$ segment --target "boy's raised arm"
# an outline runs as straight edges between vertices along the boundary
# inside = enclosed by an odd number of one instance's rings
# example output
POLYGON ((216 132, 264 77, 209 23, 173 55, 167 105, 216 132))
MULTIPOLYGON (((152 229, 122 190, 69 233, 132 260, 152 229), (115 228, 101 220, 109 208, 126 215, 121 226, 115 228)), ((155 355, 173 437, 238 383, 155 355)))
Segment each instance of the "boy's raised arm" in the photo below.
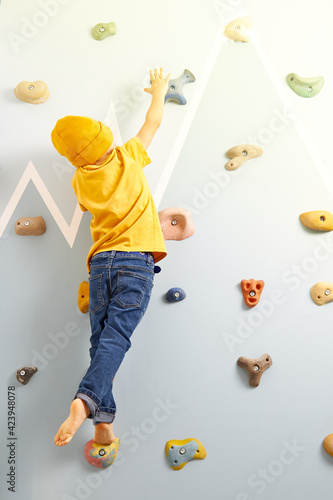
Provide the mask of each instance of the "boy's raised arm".
POLYGON ((150 70, 150 78, 152 83, 150 88, 145 88, 144 90, 152 95, 152 99, 151 104, 147 112, 144 124, 143 125, 137 135, 137 136, 146 150, 151 143, 154 136, 162 121, 163 115, 165 95, 166 95, 168 89, 170 74, 164 79, 162 67, 159 72, 156 68, 154 71, 150 70))

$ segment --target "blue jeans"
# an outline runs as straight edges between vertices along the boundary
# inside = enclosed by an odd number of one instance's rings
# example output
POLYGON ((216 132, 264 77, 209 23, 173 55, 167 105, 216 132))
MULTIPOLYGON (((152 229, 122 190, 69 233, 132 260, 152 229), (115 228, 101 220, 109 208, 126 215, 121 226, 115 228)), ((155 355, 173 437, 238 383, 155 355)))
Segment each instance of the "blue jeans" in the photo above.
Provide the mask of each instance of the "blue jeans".
POLYGON ((148 306, 154 281, 154 259, 152 254, 140 252, 108 251, 94 255, 90 263, 89 292, 89 309, 91 328, 90 366, 80 384, 75 397, 85 401, 91 412, 89 418, 93 419, 94 425, 102 422, 111 423, 115 419, 116 407, 112 391, 114 377, 126 353, 131 345, 130 337, 142 318, 148 306))

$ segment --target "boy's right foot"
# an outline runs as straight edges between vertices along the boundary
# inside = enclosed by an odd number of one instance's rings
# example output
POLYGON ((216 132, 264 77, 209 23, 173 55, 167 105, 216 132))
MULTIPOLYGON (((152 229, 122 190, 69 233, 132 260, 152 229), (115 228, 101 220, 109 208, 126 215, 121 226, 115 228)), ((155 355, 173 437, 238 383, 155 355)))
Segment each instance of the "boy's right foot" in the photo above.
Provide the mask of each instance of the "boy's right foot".
POLYGON ((69 443, 76 432, 82 424, 85 419, 90 415, 90 411, 85 402, 78 398, 72 402, 70 410, 70 415, 63 423, 60 427, 54 439, 55 444, 58 446, 63 446, 69 443))

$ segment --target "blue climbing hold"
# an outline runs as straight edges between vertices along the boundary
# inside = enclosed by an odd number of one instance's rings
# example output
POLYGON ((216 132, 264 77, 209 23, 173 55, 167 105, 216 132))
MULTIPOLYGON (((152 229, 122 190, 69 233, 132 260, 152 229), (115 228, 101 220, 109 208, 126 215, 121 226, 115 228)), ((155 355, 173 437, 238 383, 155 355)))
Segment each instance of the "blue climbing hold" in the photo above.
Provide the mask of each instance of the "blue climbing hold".
POLYGON ((192 83, 196 81, 196 79, 192 73, 189 70, 185 69, 181 76, 176 79, 169 80, 169 87, 167 93, 165 97, 165 103, 171 101, 177 102, 178 104, 183 105, 187 103, 186 99, 183 94, 183 86, 188 83, 192 83))
POLYGON ((154 266, 154 273, 156 274, 161 272, 161 267, 157 266, 154 266))
POLYGON ((168 290, 168 291, 166 294, 166 300, 169 302, 177 302, 185 299, 186 298, 186 294, 184 290, 180 289, 182 288, 175 287, 168 290))

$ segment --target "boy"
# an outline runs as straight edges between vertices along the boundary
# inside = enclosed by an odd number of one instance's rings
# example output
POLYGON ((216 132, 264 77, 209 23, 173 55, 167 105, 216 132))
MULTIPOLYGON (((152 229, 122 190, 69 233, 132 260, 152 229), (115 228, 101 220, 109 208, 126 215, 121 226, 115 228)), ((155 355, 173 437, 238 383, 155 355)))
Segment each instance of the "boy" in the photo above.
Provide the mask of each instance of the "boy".
POLYGON ((71 181, 81 209, 92 213, 91 232, 94 243, 88 255, 87 264, 89 274, 89 309, 91 328, 90 366, 79 387, 71 406, 69 416, 60 427, 54 439, 56 446, 62 446, 68 444, 85 419, 91 418, 95 427, 94 442, 109 445, 117 440, 112 430, 116 407, 112 392, 113 379, 127 351, 131 347, 130 337, 146 311, 149 301, 154 279, 154 264, 166 256, 166 251, 157 211, 142 168, 151 162, 146 151, 162 121, 165 97, 168 87, 170 74, 164 79, 163 69, 150 71, 151 87, 143 89, 153 96, 144 124, 136 136, 120 147, 112 148, 113 138, 111 130, 103 124, 86 117, 68 116, 59 120, 51 134, 53 144, 60 154, 67 157, 77 169, 71 181))

